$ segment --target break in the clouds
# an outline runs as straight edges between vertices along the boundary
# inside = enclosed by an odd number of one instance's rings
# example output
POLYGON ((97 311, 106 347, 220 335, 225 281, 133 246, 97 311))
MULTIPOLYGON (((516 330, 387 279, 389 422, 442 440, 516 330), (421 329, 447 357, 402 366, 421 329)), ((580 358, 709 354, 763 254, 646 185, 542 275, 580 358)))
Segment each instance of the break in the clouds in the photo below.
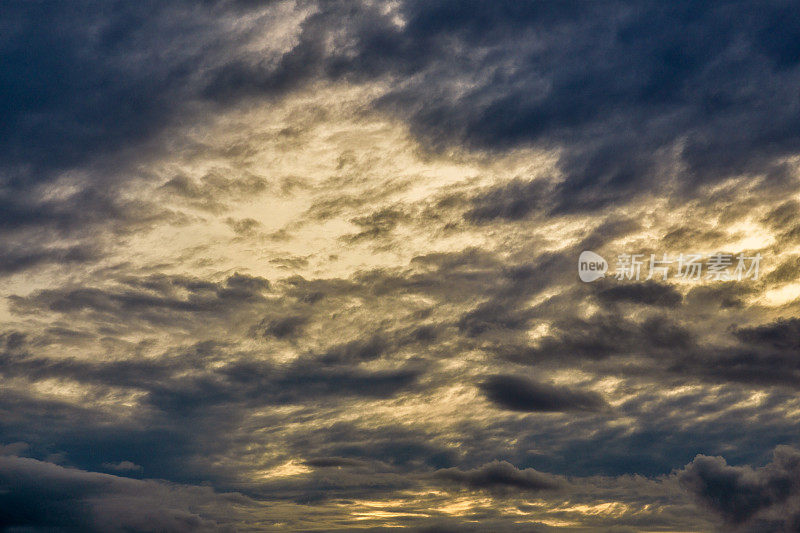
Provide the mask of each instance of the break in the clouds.
POLYGON ((346 2, 7 2, 0 23, 0 527, 8 531, 304 531, 409 529, 419 531, 796 531, 800 522, 797 467, 800 423, 800 157, 800 12, 791 2, 514 2, 430 1, 346 2), (649 258, 716 253, 761 257, 759 277, 739 281, 646 276, 649 258), (619 254, 643 254, 643 279, 580 281, 575 267, 585 249, 616 265, 619 254))

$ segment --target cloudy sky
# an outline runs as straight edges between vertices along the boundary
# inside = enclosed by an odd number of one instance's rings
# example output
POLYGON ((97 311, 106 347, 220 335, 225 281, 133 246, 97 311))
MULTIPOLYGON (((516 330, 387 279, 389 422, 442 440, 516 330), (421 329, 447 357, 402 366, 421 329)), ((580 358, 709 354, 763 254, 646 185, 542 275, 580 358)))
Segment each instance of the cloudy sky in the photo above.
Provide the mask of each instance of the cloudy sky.
POLYGON ((3 2, 0 26, 0 530, 12 532, 366 531, 627 532, 800 532, 800 22, 800 9, 791 2, 274 1, 186 1, 168 2, 3 2), (578 278, 578 257, 586 249, 606 258, 608 273, 590 284, 578 278), (702 256, 700 277, 680 276, 680 254, 702 256), (760 257, 758 275, 734 276, 738 257, 760 257), (730 258, 730 276, 707 276, 714 254, 730 258), (641 255, 641 277, 622 276, 625 255, 641 255), (670 262, 666 274, 648 275, 650 255, 670 262))

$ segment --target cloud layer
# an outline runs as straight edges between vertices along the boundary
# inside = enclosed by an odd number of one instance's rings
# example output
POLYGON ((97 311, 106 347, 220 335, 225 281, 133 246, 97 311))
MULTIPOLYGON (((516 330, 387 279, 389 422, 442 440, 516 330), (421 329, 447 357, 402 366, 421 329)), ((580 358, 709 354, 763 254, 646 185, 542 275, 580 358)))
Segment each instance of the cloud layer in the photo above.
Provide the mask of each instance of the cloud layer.
POLYGON ((295 531, 409 528, 420 531, 795 531, 798 526, 800 219, 798 96, 800 17, 791 3, 595 2, 253 2, 228 0, 161 5, 85 2, 63 6, 23 3, 8 6, 0 26, 0 282, 0 529, 12 531, 295 531), (762 257, 758 279, 692 281, 646 275, 650 259, 717 253, 762 257), (574 271, 583 250, 596 251, 613 267, 605 278, 582 284, 574 271), (642 280, 617 279, 612 272, 622 254, 642 254, 642 280))

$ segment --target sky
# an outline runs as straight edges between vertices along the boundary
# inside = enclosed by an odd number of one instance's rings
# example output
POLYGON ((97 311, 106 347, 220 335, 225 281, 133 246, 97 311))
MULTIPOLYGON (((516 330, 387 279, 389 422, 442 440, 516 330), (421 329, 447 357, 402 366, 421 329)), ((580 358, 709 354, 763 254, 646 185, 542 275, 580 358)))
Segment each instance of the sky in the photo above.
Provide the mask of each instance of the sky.
POLYGON ((0 530, 12 533, 253 531, 584 532, 800 532, 800 15, 796 2, 334 1, 13 2, 0 6, 0 530), (588 281, 579 258, 587 251, 600 270, 588 281))

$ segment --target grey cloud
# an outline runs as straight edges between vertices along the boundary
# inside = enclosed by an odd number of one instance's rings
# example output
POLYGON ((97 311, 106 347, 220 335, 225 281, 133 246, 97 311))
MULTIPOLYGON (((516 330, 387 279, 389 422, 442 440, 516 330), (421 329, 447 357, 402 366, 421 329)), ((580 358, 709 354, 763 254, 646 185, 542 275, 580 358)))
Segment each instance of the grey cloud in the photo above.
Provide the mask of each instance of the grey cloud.
POLYGON ((753 532, 757 531, 784 532, 796 531, 800 523, 800 454, 793 448, 783 446, 775 448, 773 460, 765 466, 758 468, 746 466, 729 466, 722 457, 698 456, 677 475, 683 486, 705 506, 720 516, 728 528, 737 531, 753 532))
POLYGON ((121 461, 117 463, 103 463, 103 466, 108 469, 116 471, 141 471, 142 467, 133 463, 129 461, 121 461))
POLYGON ((261 223, 256 220, 251 218, 235 219, 228 217, 225 221, 238 236, 247 236, 252 235, 261 227, 261 223))
POLYGON ((381 335, 377 335, 365 340, 356 340, 330 347, 326 352, 319 357, 319 361, 326 365, 339 364, 356 363, 376 359, 382 356, 387 350, 389 346, 386 340, 381 335))
MULTIPOLYGON (((669 210, 696 198, 704 221, 681 221, 663 231, 662 245, 715 244, 728 238, 724 224, 754 217, 777 235, 776 251, 790 249, 798 238, 796 168, 788 161, 800 144, 797 109, 799 19, 794 5, 769 1, 755 9, 745 4, 407 1, 390 6, 341 2, 270 3, 218 2, 141 5, 9 6, 0 26, 0 107, 6 111, 0 130, 0 227, 4 241, 0 273, 15 274, 55 265, 76 269, 102 259, 112 243, 161 224, 182 224, 188 215, 121 192, 127 184, 161 185, 156 200, 221 215, 238 237, 257 237, 258 223, 225 214, 229 204, 273 188, 269 178, 214 168, 197 176, 139 172, 151 158, 176 148, 160 136, 173 124, 201 128, 231 106, 274 103, 297 88, 378 82, 384 93, 360 108, 389 114, 409 127, 421 159, 434 153, 484 157, 532 146, 559 157, 552 181, 523 174, 501 184, 461 190, 409 205, 390 203, 404 185, 387 176, 353 190, 317 193, 311 183, 288 179, 274 190, 287 195, 299 181, 315 199, 302 216, 316 223, 336 216, 358 227, 344 242, 371 246, 391 241, 412 223, 472 242, 485 236, 485 247, 452 251, 450 242, 403 264, 360 271, 349 277, 267 279, 241 274, 210 279, 177 275, 141 276, 128 264, 94 274, 90 283, 54 285, 8 299, 14 324, 2 335, 0 436, 26 443, 37 457, 60 453, 74 464, 93 469, 142 465, 128 474, 234 486, 250 470, 301 458, 312 473, 250 483, 248 491, 282 505, 359 497, 388 501, 433 485, 493 491, 493 508, 477 508, 454 520, 431 516, 428 526, 465 529, 477 521, 484 530, 548 529, 498 510, 518 492, 543 495, 560 483, 550 472, 662 475, 699 452, 715 453, 728 446, 732 462, 755 461, 766 447, 796 439, 794 394, 798 381, 796 304, 776 311, 748 303, 760 290, 796 279, 791 257, 760 285, 717 284, 691 288, 684 298, 667 284, 579 286, 574 278, 576 251, 601 248, 647 226, 623 203, 634 198, 666 197, 669 210), (463 363, 470 376, 494 369, 477 387, 489 400, 438 427, 436 418, 387 423, 388 418, 436 401, 465 375, 449 363, 463 363), (536 237, 539 221, 570 223, 569 214, 589 210, 598 215, 575 244, 545 253, 536 237), (520 366, 537 377, 578 367, 587 374, 587 388, 608 376, 608 395, 519 378, 520 366), (273 35, 273 6, 309 12, 298 31, 273 35), (74 175, 85 181, 71 195, 45 195, 46 182, 74 175), (340 326, 344 303, 366 319, 355 334, 340 326), (60 398, 53 385, 80 384, 82 405, 60 398), (288 47, 274 55, 252 47, 274 37, 288 47), (118 411, 106 408, 128 393, 133 399, 118 411), (737 183, 720 191, 707 189, 731 176, 737 183), (603 398, 626 399, 611 411, 603 398), (145 335, 168 347, 150 349, 145 335)), ((114 519, 135 530, 141 525, 129 510, 152 509, 151 522, 161 529, 219 528, 220 522, 164 495, 185 490, 168 483, 131 480, 16 459, 5 467, 25 478, 23 495, 0 493, 3 525, 110 530, 114 519)), ((737 527, 766 531, 797 530, 794 453, 783 450, 767 468, 731 467, 715 459, 697 458, 680 476, 692 494, 737 527)), ((662 514, 663 495, 646 495, 664 530, 706 527, 696 516, 662 514)), ((249 160, 258 146, 189 147, 234 164, 249 160)), ((344 152, 332 181, 343 184, 369 166, 344 152)), ((646 513, 618 524, 587 517, 597 528, 651 527, 646 513)), ((271 259, 277 267, 318 269, 312 256, 271 259)), ((402 511, 420 511, 407 499, 391 508, 400 524, 418 526, 402 511)), ((285 140, 329 114, 314 108, 308 121, 280 132, 285 140)), ((632 484, 602 501, 625 501, 641 487, 632 484)), ((583 504, 600 498, 589 490, 583 504)))
POLYGON ((800 346, 800 319, 796 318, 783 318, 769 324, 758 326, 753 326, 738 328, 734 333, 741 340, 747 343, 759 345, 764 345, 778 349, 785 350, 797 350, 800 346))
POLYGON ((408 214, 395 208, 385 208, 368 215, 354 218, 350 221, 362 229, 358 233, 346 236, 346 240, 351 243, 366 239, 379 239, 388 237, 399 223, 410 218, 408 214))
POLYGON ((672 248, 683 248, 685 249, 696 246, 699 242, 707 242, 716 243, 725 238, 725 233, 718 229, 707 227, 697 227, 697 222, 690 227, 681 226, 669 229, 661 239, 665 246, 672 248))
POLYGON ((502 186, 497 186, 476 195, 472 198, 472 208, 465 213, 465 217, 470 221, 478 223, 491 221, 497 219, 512 220, 519 220, 538 209, 544 211, 549 207, 549 198, 552 193, 552 186, 545 181, 539 180, 524 182, 519 179, 515 179, 511 182, 502 186))
POLYGON ((463 315, 459 321, 459 328, 468 335, 475 337, 492 330, 521 330, 526 328, 532 313, 509 308, 508 302, 490 302, 481 305, 463 315))
POLYGON ((641 321, 631 320, 609 312, 595 314, 590 319, 568 318, 560 319, 554 323, 553 332, 544 337, 538 346, 529 350, 529 356, 535 360, 538 357, 581 357, 589 359, 600 359, 616 355, 628 355, 645 352, 645 354, 664 353, 673 353, 677 349, 684 349, 694 346, 695 342, 692 332, 683 326, 674 322, 667 315, 651 316, 641 321))
POLYGON ((294 271, 308 266, 309 262, 305 257, 294 256, 290 257, 279 257, 270 260, 270 263, 275 265, 283 270, 294 271))
MULTIPOLYGON (((166 148, 158 139, 170 125, 203 120, 196 104, 202 97, 201 73, 208 67, 224 61, 247 37, 246 29, 221 29, 220 21, 232 16, 262 15, 275 5, 253 6, 249 13, 229 2, 205 2, 199 7, 188 1, 156 6, 132 6, 114 1, 99 8, 96 2, 85 1, 67 6, 45 6, 21 3, 7 6, 0 33, 1 85, 0 107, 5 118, 0 129, 0 229, 7 240, 29 242, 33 236, 39 245, 28 255, 15 255, 5 263, 4 272, 18 272, 40 265, 54 257, 46 250, 55 248, 64 235, 110 246, 101 240, 105 234, 125 235, 161 224, 183 224, 186 216, 153 202, 121 193, 129 185, 151 179, 141 165, 166 148), (51 195, 47 185, 67 176, 72 193, 51 195)), ((213 176, 204 179, 205 193, 239 189, 250 181, 246 178, 225 184, 213 176)))
POLYGON ((686 2, 664 6, 646 2, 630 10, 616 4, 575 5, 524 7, 503 1, 486 7, 479 4, 454 6, 446 2, 410 3, 405 7, 409 22, 402 33, 424 39, 435 31, 437 42, 446 42, 445 36, 463 44, 436 53, 437 65, 448 65, 439 76, 425 77, 425 84, 407 83, 385 99, 385 107, 412 114, 412 123, 420 135, 429 140, 453 139, 477 145, 502 148, 528 142, 555 143, 565 148, 562 167, 568 179, 557 189, 557 211, 595 208, 648 188, 658 188, 658 169, 670 160, 665 154, 682 138, 682 159, 687 167, 684 184, 688 190, 699 179, 708 181, 738 173, 756 172, 781 166, 779 153, 789 153, 798 146, 791 117, 766 125, 763 109, 779 109, 793 98, 790 89, 797 75, 797 64, 763 43, 782 43, 776 48, 782 51, 799 29, 791 25, 775 24, 792 10, 779 1, 767 6, 754 18, 739 11, 744 7, 730 4, 697 8, 686 2), (478 82, 466 93, 429 104, 422 99, 432 90, 445 94, 455 82, 478 82), (471 43, 493 46, 493 53, 482 56, 474 52, 471 43), (524 34, 539 46, 525 48, 524 34), (735 126, 743 125, 764 127, 760 132, 735 126), (743 16, 749 21, 746 25, 730 24, 743 16), (730 150, 732 146, 747 146, 746 151, 730 150), (777 35, 771 32, 776 26, 783 30, 777 35))
POLYGON ((39 309, 45 309, 65 315, 87 313, 109 319, 127 327, 133 326, 132 317, 147 323, 185 327, 192 327, 191 317, 196 314, 214 316, 221 320, 243 310, 265 302, 265 294, 270 288, 269 281, 264 278, 236 273, 219 282, 213 282, 186 276, 122 277, 117 285, 109 288, 85 287, 43 290, 28 296, 10 296, 9 299, 16 313, 23 314, 39 309))
POLYGON ((151 227, 155 223, 165 222, 178 224, 183 220, 181 215, 157 205, 143 201, 117 198, 114 191, 104 191, 90 186, 64 198, 43 200, 29 194, 19 193, 13 199, 0 197, 0 206, 2 210, 0 217, 0 229, 8 232, 32 228, 51 230, 55 235, 65 235, 79 234, 88 228, 95 228, 100 224, 106 224, 110 230, 122 234, 151 227))
POLYGON ((798 217, 798 213, 800 212, 800 203, 794 200, 790 200, 771 210, 762 220, 771 226, 776 229, 781 229, 791 227, 798 217))
MULTIPOLYGON (((698 8, 682 1, 667 7, 645 1, 635 9, 612 3, 521 6, 509 1, 485 5, 408 1, 397 8, 405 24, 396 25, 391 14, 370 5, 323 3, 302 23, 297 43, 279 58, 236 52, 249 38, 247 30, 223 36, 212 23, 225 15, 240 16, 243 9, 230 3, 205 4, 206 10, 191 10, 184 3, 146 13, 135 8, 93 15, 93 24, 73 24, 57 40, 47 28, 78 16, 71 8, 52 13, 32 8, 15 7, 9 19, 21 22, 3 43, 9 68, 26 62, 43 67, 11 79, 6 105, 16 110, 10 123, 26 127, 7 137, 6 151, 16 154, 18 169, 36 159, 60 167, 82 165, 87 159, 158 131, 186 104, 204 96, 223 103, 254 95, 272 97, 319 79, 360 81, 392 78, 400 82, 376 105, 407 120, 427 145, 460 143, 497 150, 532 143, 563 149, 561 166, 567 178, 552 194, 539 190, 538 182, 515 181, 475 198, 468 220, 517 219, 541 207, 542 195, 554 212, 595 208, 659 186, 660 169, 673 163, 669 155, 677 145, 687 169, 682 186, 691 190, 693 183, 758 172, 777 175, 778 160, 798 146, 794 120, 774 111, 791 107, 798 67, 788 52, 798 29, 787 23, 793 10, 777 1, 766 4, 756 15, 737 3, 698 8), (146 59, 163 51, 163 34, 177 34, 186 46, 169 49, 166 59, 155 63, 146 59), (23 120, 26 114, 46 117, 44 135, 23 120), (347 49, 326 46, 335 30, 347 38, 347 49), (93 95, 91 109, 78 95, 93 95), (209 42, 218 44, 221 53, 210 53, 209 42), (736 26, 729 21, 744 18, 749 23, 736 26), (62 52, 54 55, 45 52, 55 46, 62 52), (116 82, 107 88, 101 80, 116 82)), ((185 180, 172 183, 182 195, 196 196, 199 191, 185 180)))
MULTIPOLYGON (((215 213, 223 213, 226 208, 226 201, 253 197, 267 189, 268 183, 266 179, 249 173, 238 172, 233 176, 226 176, 220 171, 211 171, 197 180, 181 175, 170 179, 160 187, 163 192, 186 201, 192 206, 215 213)), ((252 231, 256 226, 245 221, 246 226, 242 226, 243 221, 239 221, 238 225, 240 229, 252 231)))
POLYGON ((262 321, 258 329, 263 329, 263 336, 268 337, 274 337, 280 339, 295 337, 302 329, 307 322, 309 318, 295 314, 294 316, 287 316, 269 320, 262 321))
POLYGON ((712 307, 718 307, 724 309, 741 308, 745 306, 745 301, 747 297, 757 292, 756 288, 752 286, 729 282, 724 282, 720 284, 699 286, 691 289, 685 296, 685 300, 687 304, 695 308, 712 307))
POLYGON ((295 453, 308 456, 310 450, 314 450, 314 456, 319 457, 359 461, 376 471, 419 473, 421 469, 427 472, 428 468, 447 468, 456 465, 460 457, 460 450, 444 439, 440 439, 435 431, 426 428, 395 426, 384 426, 374 427, 350 421, 331 421, 312 431, 294 435, 290 442, 292 448, 295 453))
POLYGON ((461 484, 474 489, 499 490, 510 490, 541 491, 552 490, 560 487, 563 483, 553 476, 539 472, 533 469, 518 469, 513 465, 504 461, 495 461, 473 470, 461 470, 454 468, 437 470, 436 476, 442 479, 461 484))
POLYGON ((78 530, 90 532, 135 531, 208 531, 233 530, 231 523, 233 505, 244 503, 246 499, 239 495, 218 495, 208 488, 184 486, 157 481, 144 481, 68 468, 33 459, 11 456, 0 456, 0 520, 0 525, 7 529, 23 528, 65 530, 78 530))
POLYGON ((316 468, 347 467, 355 467, 364 466, 365 462, 353 459, 337 457, 317 457, 306 460, 303 464, 316 468))
MULTIPOLYGON (((421 368, 412 366, 391 370, 365 370, 341 361, 334 367, 319 367, 303 360, 286 367, 231 354, 219 346, 206 353, 198 351, 196 357, 187 349, 179 359, 170 354, 159 358, 102 362, 66 358, 52 359, 22 354, 6 353, 0 367, 0 374, 25 378, 32 381, 50 378, 68 379, 103 386, 128 387, 147 392, 147 401, 152 405, 167 412, 183 414, 201 412, 203 408, 215 405, 256 405, 312 402, 320 398, 359 396, 378 398, 390 397, 402 389, 413 385, 422 372, 421 368), (190 370, 194 371, 188 376, 184 375, 190 370)), ((347 361, 355 365, 360 361, 347 361)))
POLYGON ((790 282, 800 278, 800 258, 796 256, 791 256, 779 264, 774 270, 764 277, 764 281, 767 283, 775 283, 777 284, 790 282))
POLYGON ((0 273, 8 274, 31 269, 37 266, 58 264, 62 265, 90 263, 102 256, 96 247, 85 245, 77 245, 65 247, 38 248, 29 246, 22 249, 4 250, 0 251, 1 258, 0 263, 0 273))
POLYGON ((669 370, 679 374, 683 373, 714 382, 734 381, 753 386, 772 386, 776 385, 797 388, 800 381, 800 365, 792 353, 779 353, 738 348, 731 350, 713 349, 681 356, 670 365, 669 370))
POLYGON ((597 297, 604 303, 611 303, 621 301, 663 307, 675 307, 682 302, 682 295, 672 285, 662 284, 652 281, 647 281, 643 283, 620 285, 604 288, 597 293, 597 297))
POLYGON ((578 390, 566 387, 560 387, 538 382, 522 377, 507 375, 496 375, 488 378, 479 385, 481 389, 487 397, 501 408, 527 412, 541 412, 585 410, 592 411, 602 409, 607 405, 600 395, 594 392, 578 390))
POLYGON ((0 149, 4 154, 4 171, 8 183, 21 190, 33 181, 51 179, 57 171, 94 164, 105 156, 145 142, 171 122, 179 111, 191 113, 186 104, 199 96, 202 85, 196 78, 202 69, 216 62, 239 43, 241 32, 223 32, 217 25, 221 17, 246 13, 229 2, 206 2, 201 10, 186 2, 155 6, 133 6, 117 3, 98 10, 92 1, 50 8, 33 4, 16 4, 7 8, 0 46, 3 59, 2 84, 5 88, 0 105, 6 112, 0 149), (216 49, 208 47, 216 41, 216 49))

